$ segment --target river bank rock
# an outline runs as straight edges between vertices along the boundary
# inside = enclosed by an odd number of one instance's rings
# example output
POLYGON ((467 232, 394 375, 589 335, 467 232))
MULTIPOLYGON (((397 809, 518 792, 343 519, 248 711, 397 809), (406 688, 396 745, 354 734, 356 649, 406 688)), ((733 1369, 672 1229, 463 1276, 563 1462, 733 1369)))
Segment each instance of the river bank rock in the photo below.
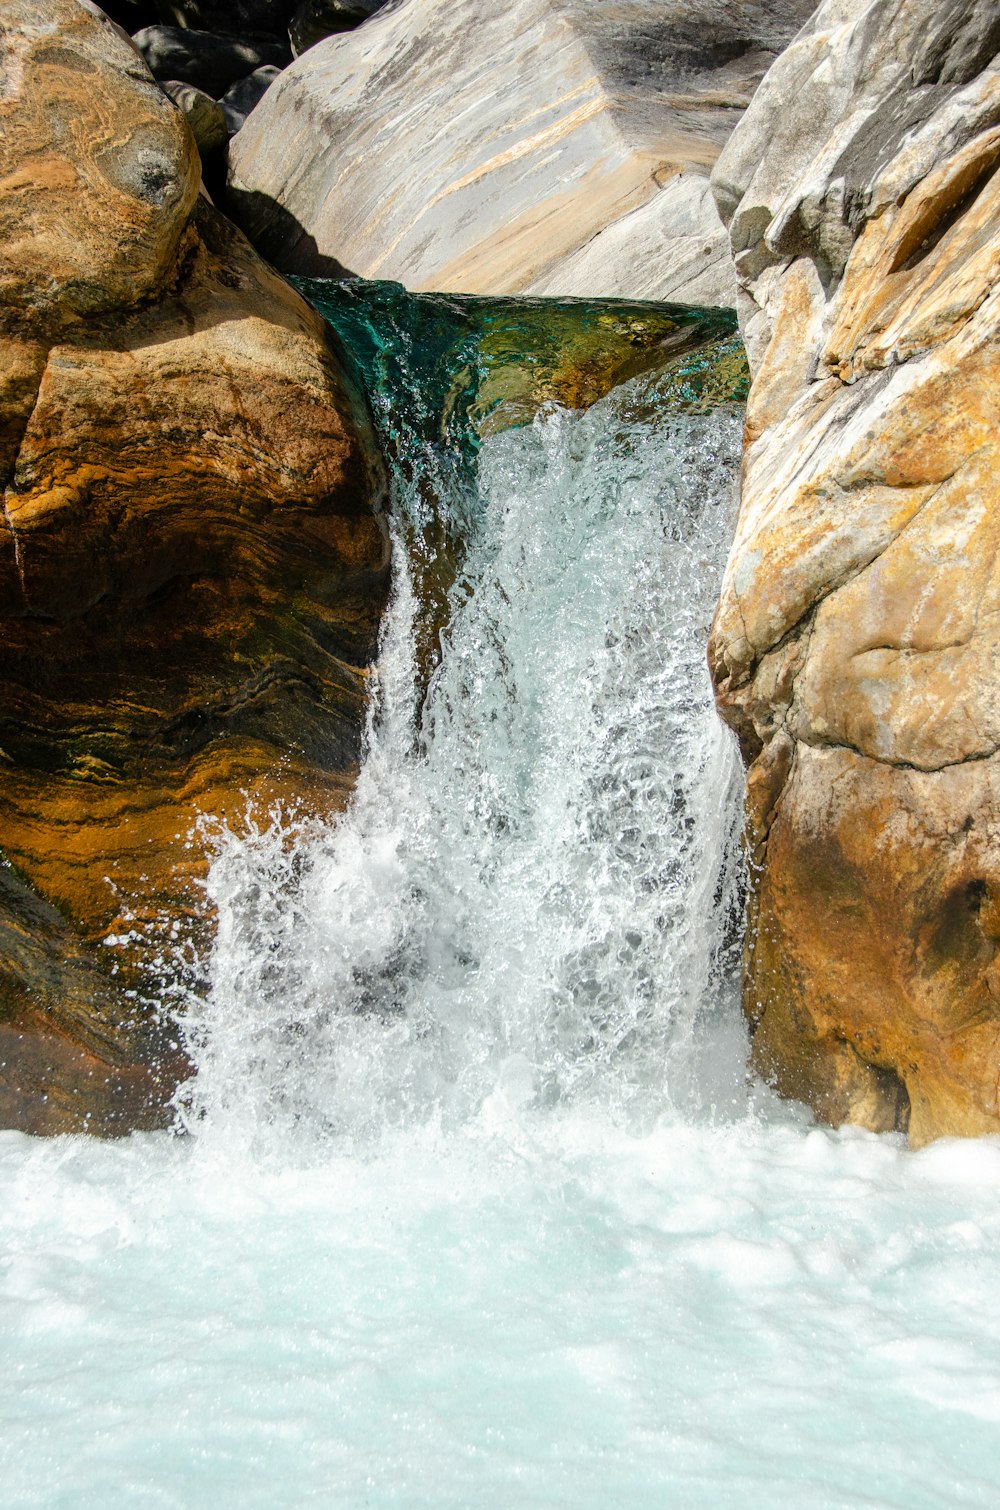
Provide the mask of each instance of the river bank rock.
POLYGON ((247 118, 279 76, 281 70, 274 66, 264 65, 240 80, 229 89, 218 102, 228 132, 234 136, 243 126, 247 118))
POLYGON ((371 17, 358 32, 320 42, 283 73, 232 146, 229 205, 256 244, 282 270, 322 277, 336 264, 364 277, 396 280, 413 289, 498 294, 622 295, 731 305, 735 297, 726 240, 706 186, 709 171, 764 71, 812 8, 808 0, 683 4, 675 0, 521 0, 499 8, 455 0, 403 0, 371 17))
POLYGON ((916 1145, 943 1134, 1000 1133, 1000 398, 1000 20, 994 7, 970 0, 930 8, 923 0, 829 0, 771 71, 719 160, 712 183, 729 226, 740 284, 741 318, 753 372, 740 519, 713 632, 711 654, 721 710, 738 731, 748 761, 753 893, 745 992, 757 1067, 785 1093, 808 1101, 823 1118, 881 1129, 907 1126, 916 1145))
POLYGON ((364 407, 340 369, 320 318, 260 261, 241 235, 198 196, 197 152, 182 115, 158 89, 128 40, 85 0, 24 1, 4 8, 0 36, 7 63, 0 86, 0 483, 4 487, 0 540, 0 847, 10 867, 0 879, 0 1120, 35 1131, 121 1130, 162 1120, 182 1066, 175 1034, 156 1008, 180 958, 210 936, 201 883, 213 842, 206 827, 276 805, 323 812, 344 801, 358 758, 368 675, 386 583, 388 543, 378 509, 384 478, 364 407))

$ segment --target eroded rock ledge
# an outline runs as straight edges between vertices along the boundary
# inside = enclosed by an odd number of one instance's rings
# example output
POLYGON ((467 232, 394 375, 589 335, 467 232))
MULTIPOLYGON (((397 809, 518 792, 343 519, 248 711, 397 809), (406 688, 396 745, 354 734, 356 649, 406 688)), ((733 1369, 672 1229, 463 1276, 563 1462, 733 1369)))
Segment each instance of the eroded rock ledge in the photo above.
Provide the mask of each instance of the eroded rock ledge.
POLYGON ((1000 18, 984 0, 959 0, 931 9, 921 0, 830 0, 771 70, 717 164, 712 182, 737 261, 741 319, 753 373, 739 525, 712 634, 711 659, 721 710, 738 732, 749 764, 749 813, 754 876, 745 1004, 754 1027, 755 1064, 785 1093, 805 1099, 827 1120, 885 1128, 909 1125, 911 1140, 1000 1131, 1000 277, 1000 18))
POLYGON ((145 1006, 174 934, 156 934, 163 919, 198 932, 207 840, 194 826, 199 813, 239 822, 249 804, 328 808, 344 800, 358 758, 366 685, 386 583, 387 539, 378 511, 384 479, 364 408, 341 374, 320 318, 263 264, 241 236, 199 196, 198 156, 183 116, 155 85, 127 37, 85 0, 11 0, 0 15, 0 638, 0 848, 9 863, 0 876, 0 1123, 49 1132, 91 1126, 105 1131, 160 1121, 181 1067, 168 1030, 145 1006))

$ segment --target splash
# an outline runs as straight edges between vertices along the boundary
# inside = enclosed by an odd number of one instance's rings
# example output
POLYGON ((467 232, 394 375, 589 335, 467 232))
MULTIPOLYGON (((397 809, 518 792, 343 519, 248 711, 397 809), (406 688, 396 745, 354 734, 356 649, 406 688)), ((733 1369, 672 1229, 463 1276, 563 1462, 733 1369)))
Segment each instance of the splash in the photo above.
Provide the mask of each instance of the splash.
POLYGON ((185 1100, 187 1125, 245 1138, 371 1137, 390 1124, 461 1124, 501 1100, 536 1109, 596 1103, 639 1126, 671 1107, 686 1114, 733 1102, 745 1049, 732 994, 739 907, 739 760, 714 711, 703 649, 733 521, 741 423, 735 414, 671 415, 657 378, 626 384, 585 413, 545 406, 531 423, 483 441, 470 483, 438 468, 429 512, 425 468, 400 472, 395 592, 382 647, 379 691, 370 716, 367 755, 351 809, 330 826, 270 827, 224 844, 209 883, 221 922, 208 1003, 186 1025, 200 1068, 185 1100), (462 553, 426 692, 417 655, 422 623, 410 562, 439 530, 462 536, 462 553))

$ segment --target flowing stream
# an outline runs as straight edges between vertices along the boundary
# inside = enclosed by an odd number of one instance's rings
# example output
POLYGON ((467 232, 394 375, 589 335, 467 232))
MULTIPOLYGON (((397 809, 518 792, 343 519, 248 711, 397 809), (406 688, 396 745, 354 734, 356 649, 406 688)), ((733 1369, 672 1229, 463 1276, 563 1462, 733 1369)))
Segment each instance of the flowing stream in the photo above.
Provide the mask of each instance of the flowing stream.
POLYGON ((249 836, 221 833, 209 887, 221 919, 210 994, 184 1017, 199 1072, 178 1098, 179 1135, 140 1135, 116 1144, 0 1133, 1 1495, 4 1506, 623 1507, 949 1507, 997 1504, 1000 1430, 1000 1148, 994 1140, 907 1152, 900 1139, 822 1129, 748 1080, 737 990, 741 896, 739 760, 713 709, 703 647, 733 524, 742 417, 733 403, 703 401, 699 363, 633 375, 584 412, 519 395, 516 426, 474 402, 486 379, 466 307, 451 301, 463 348, 465 402, 427 405, 414 347, 394 377, 370 322, 354 345, 395 470, 396 578, 360 780, 350 811, 328 824, 263 813, 249 836))

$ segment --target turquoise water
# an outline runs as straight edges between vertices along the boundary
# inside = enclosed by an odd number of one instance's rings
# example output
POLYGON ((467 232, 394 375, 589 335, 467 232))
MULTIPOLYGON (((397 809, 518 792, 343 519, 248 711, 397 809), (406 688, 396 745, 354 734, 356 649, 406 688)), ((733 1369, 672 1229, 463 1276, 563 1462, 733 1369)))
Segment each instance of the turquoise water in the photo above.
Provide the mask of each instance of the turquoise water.
POLYGON ((14 1506, 536 1506, 582 1510, 637 1506, 983 1507, 996 1504, 1000 1380, 998 1147, 941 1145, 911 1156, 893 1140, 742 1119, 725 1126, 670 1122, 636 1137, 594 1115, 518 1111, 501 1095, 462 1130, 449 1135, 426 1125, 388 1136, 376 1152, 332 1148, 313 1167, 260 1168, 186 1142, 148 1136, 113 1145, 0 1136, 4 1358, 0 1397, 3 1504, 14 1506))
POLYGON ((655 378, 643 378, 578 414, 544 406, 534 422, 482 440, 471 474, 412 427, 427 464, 409 468, 399 489, 395 589, 361 779, 351 811, 327 826, 265 815, 249 839, 221 833, 210 885, 221 916, 211 995, 184 1022, 200 1070, 179 1101, 184 1136, 142 1135, 114 1144, 0 1134, 0 1498, 5 1506, 110 1507, 656 1507, 991 1507, 1000 1494, 1000 1145, 943 1143, 911 1155, 897 1138, 825 1131, 748 1080, 737 986, 740 891, 738 759, 713 710, 703 648, 733 521, 740 414, 676 414, 655 378), (427 531, 458 528, 463 538, 443 614, 429 627, 417 592, 427 531), (421 665, 417 640, 434 631, 436 655, 421 665))

